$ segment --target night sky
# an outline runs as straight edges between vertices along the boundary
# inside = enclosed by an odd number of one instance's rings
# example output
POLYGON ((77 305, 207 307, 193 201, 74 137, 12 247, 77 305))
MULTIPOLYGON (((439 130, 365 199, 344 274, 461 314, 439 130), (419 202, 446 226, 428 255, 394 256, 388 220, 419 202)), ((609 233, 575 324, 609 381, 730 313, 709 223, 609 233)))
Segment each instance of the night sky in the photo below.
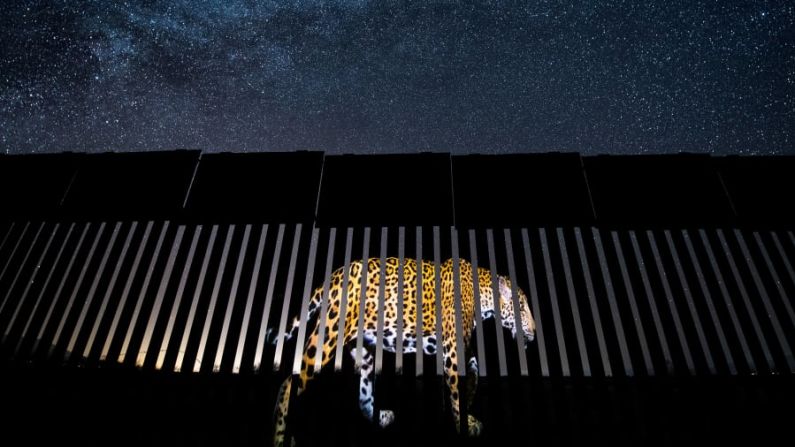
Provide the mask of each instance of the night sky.
POLYGON ((795 153, 795 4, 790 1, 546 1, 514 2, 390 1, 158 1, 4 1, 0 2, 0 150, 8 153, 190 149, 210 151, 285 151, 302 149, 360 153, 429 151, 498 153, 536 151, 578 151, 584 154, 679 152, 766 154, 795 153))

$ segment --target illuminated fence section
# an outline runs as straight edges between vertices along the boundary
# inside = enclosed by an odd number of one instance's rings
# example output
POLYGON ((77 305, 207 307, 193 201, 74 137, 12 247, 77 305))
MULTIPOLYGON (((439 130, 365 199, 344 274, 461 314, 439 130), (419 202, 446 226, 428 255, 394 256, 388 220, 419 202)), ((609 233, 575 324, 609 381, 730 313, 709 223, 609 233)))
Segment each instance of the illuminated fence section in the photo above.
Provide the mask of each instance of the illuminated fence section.
POLYGON ((0 290, 4 356, 21 361, 42 361, 48 352, 52 362, 116 364, 158 370, 233 373, 269 372, 298 373, 308 352, 315 372, 365 360, 356 346, 372 350, 376 372, 414 376, 445 374, 443 320, 448 311, 453 317, 458 375, 469 374, 467 354, 476 361, 478 375, 587 377, 677 375, 745 375, 795 372, 795 310, 795 236, 789 231, 694 228, 682 229, 606 229, 574 227, 466 229, 412 226, 327 228, 288 224, 248 225, 171 225, 166 221, 138 222, 60 222, 16 221, 0 227, 0 290), (375 267, 392 263, 395 268, 363 277, 359 261, 366 256, 375 267), (433 300, 417 307, 417 285, 433 300), (527 306, 534 321, 529 325, 525 313, 511 310, 527 306), (429 348, 422 340, 433 340, 439 349, 414 355, 429 348), (459 260, 461 267, 447 271, 451 259, 459 260), (359 316, 351 322, 346 317, 355 310, 359 316), (372 323, 364 316, 377 310, 372 323), (385 361, 397 352, 399 361, 385 361), (533 326, 532 341, 524 339, 533 326), (308 342, 319 344, 304 352, 308 342))
MULTIPOLYGON (((795 219, 789 206, 792 187, 772 187, 763 181, 776 175, 747 175, 743 166, 754 161, 696 157, 583 157, 573 154, 351 156, 292 154, 194 154, 170 166, 148 157, 111 166, 97 159, 57 176, 17 176, 54 189, 38 207, 26 187, 6 187, 0 199, 0 360, 10 377, 4 397, 13 408, 72 408, 77 399, 89 412, 50 411, 54 427, 83 426, 90 418, 97 427, 74 433, 130 433, 130 444, 188 443, 269 444, 270 414, 281 383, 292 379, 288 425, 298 445, 452 443, 451 400, 446 388, 457 379, 461 401, 478 381, 472 406, 459 407, 465 423, 470 415, 484 423, 480 440, 455 439, 470 445, 495 445, 528 436, 540 444, 686 444, 694 439, 713 441, 742 439, 752 445, 786 419, 795 359, 795 219), (398 423, 383 430, 364 428, 356 390, 363 387, 355 364, 372 368, 373 415, 392 409, 398 423), (311 379, 307 393, 297 393, 303 375, 311 379), (46 385, 61 392, 43 392, 41 377, 52 374, 46 385), (142 416, 135 421, 117 417, 122 411, 142 416), (54 402, 34 403, 48 393, 54 402), (734 436, 744 426, 749 436, 734 436)), ((0 184, 9 179, 8 155, 0 163, 0 184)))

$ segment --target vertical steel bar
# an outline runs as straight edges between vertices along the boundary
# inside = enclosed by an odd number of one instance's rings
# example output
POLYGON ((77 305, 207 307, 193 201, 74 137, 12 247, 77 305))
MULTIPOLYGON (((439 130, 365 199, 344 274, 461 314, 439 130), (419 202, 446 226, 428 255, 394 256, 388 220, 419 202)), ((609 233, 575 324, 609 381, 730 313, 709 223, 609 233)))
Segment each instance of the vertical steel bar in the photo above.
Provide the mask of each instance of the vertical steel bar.
POLYGON ((645 366, 647 373, 652 376, 655 374, 647 342, 634 291, 629 275, 619 237, 617 231, 612 231, 611 233, 615 250, 617 256, 622 277, 636 330, 638 335, 645 366))
POLYGON ((12 250, 7 259, 2 271, 0 271, 0 280, 1 282, 14 257, 30 225, 30 220, 25 225, 12 250))
POLYGON ((19 312, 22 308, 32 285, 34 284, 42 263, 49 252, 50 247, 56 234, 60 227, 60 223, 56 223, 53 228, 43 250, 38 259, 22 294, 14 309, 12 316, 4 332, 2 342, 4 344, 14 325, 18 316, 19 312))
POLYGON ((345 337, 348 308, 348 296, 351 265, 353 232, 353 228, 348 227, 347 232, 344 259, 342 293, 340 305, 340 310, 338 322, 338 338, 336 348, 334 369, 338 372, 342 369, 342 364, 343 348, 345 341, 345 337))
POLYGON ((404 304, 404 271, 405 249, 405 227, 401 226, 398 229, 398 273, 397 296, 397 328, 395 347, 395 365, 397 374, 402 374, 403 366, 403 360, 404 320, 403 308, 404 304))
MULTIPOLYGON (((590 305, 591 315, 593 319, 604 373, 606 377, 612 377, 612 368, 610 362, 600 315, 596 298, 589 265, 580 227, 574 227, 575 235, 583 273, 590 305)), ((538 328, 539 322, 537 319, 536 323, 538 328)))
MULTIPOLYGON (((27 262, 44 226, 44 222, 41 222, 32 241, 28 246, 27 250, 8 289, 2 302, 0 305, 0 314, 1 314, 6 305, 11 294, 27 262)), ((9 258, 8 263, 12 260, 9 258)))
POLYGON ((739 243, 741 251, 751 271, 752 278, 759 293, 777 339, 782 349, 788 368, 791 373, 795 372, 795 359, 788 341, 785 336, 781 325, 775 310, 772 306, 768 293, 762 282, 754 261, 751 256, 743 235, 739 229, 735 229, 734 233, 739 243))
MULTIPOLYGON (((505 377, 508 375, 506 354, 503 333, 501 306, 502 299, 499 282, 499 277, 497 271, 495 248, 493 233, 492 229, 487 229, 486 231, 489 262, 491 272, 493 304, 496 334, 498 353, 498 360, 500 376, 505 377)), ((546 364, 545 357, 545 350, 543 353, 542 370, 546 364)), ((533 308, 538 312, 537 302, 533 301, 533 308)), ((537 336, 539 335, 538 326, 539 322, 537 319, 537 336)), ((541 352, 543 348, 539 344, 539 351, 541 352)))
POLYGON ((80 333, 86 317, 94 298, 100 280, 103 275, 111 252, 115 244, 121 226, 121 222, 117 222, 113 230, 112 234, 93 280, 85 300, 81 307, 81 312, 73 330, 65 353, 64 360, 68 361, 72 355, 79 333, 80 333))
POLYGON ((511 284, 512 306, 514 310, 514 317, 515 339, 517 347, 521 376, 529 376, 527 364, 527 357, 525 351, 525 344, 521 313, 521 309, 518 296, 518 283, 516 274, 515 261, 513 250, 511 233, 510 229, 504 229, 506 254, 511 284))
POLYGON ((100 361, 105 361, 108 355, 110 347, 122 315, 126 302, 128 298, 131 286, 135 278, 153 226, 153 221, 149 221, 146 226, 132 265, 113 319, 100 355, 100 361))
POLYGON ((188 254, 182 272, 175 298, 172 303, 171 310, 156 361, 155 369, 162 369, 170 342, 177 316, 187 283, 188 276, 194 259, 199 239, 203 229, 203 225, 197 225, 194 231, 188 254))
POLYGON ((440 231, 439 226, 433 226, 434 267, 435 309, 436 324, 435 337, 437 342, 436 359, 436 370, 437 376, 442 376, 444 367, 443 350, 442 348, 444 338, 442 327, 441 286, 441 264, 440 231))
MULTIPOLYGON (((300 244, 300 238, 302 230, 302 224, 296 224, 290 261, 284 298, 282 306, 282 314, 277 334, 284 334, 286 331, 286 327, 291 299, 293 291, 296 261, 300 244)), ((273 370, 276 371, 280 370, 285 339, 284 337, 279 337, 277 343, 274 357, 273 370)))
POLYGON ((673 367, 673 361, 669 346, 667 341, 656 301, 654 297, 644 259, 642 255, 636 233, 632 229, 629 233, 631 243, 640 273, 647 301, 651 312, 657 335, 663 355, 667 371, 670 375, 674 372, 673 367))
POLYGON ((241 323, 241 331, 238 339, 238 343, 233 364, 233 373, 239 373, 241 368, 244 349, 252 311, 261 268, 261 264, 265 242, 267 237, 268 229, 268 224, 262 224, 261 231, 256 253, 254 265, 247 295, 247 299, 242 322, 241 323))
MULTIPOLYGON (((546 232, 545 228, 539 228, 539 234, 545 270, 548 289, 555 328, 557 343, 561 361, 562 375, 567 378, 571 375, 561 316, 559 306, 554 275, 552 268, 546 232)), ((509 238, 508 233, 505 238, 509 238)))
POLYGON ((37 297, 32 310, 29 313, 21 334, 14 349, 14 354, 16 357, 19 353, 22 343, 26 337, 33 319, 42 301, 43 297, 47 290, 51 280, 73 231, 75 223, 71 223, 63 240, 40 291, 37 297))
POLYGON ((149 348, 165 295, 168 284, 175 264, 177 255, 184 235, 185 229, 185 225, 180 225, 177 230, 177 234, 168 257, 167 264, 157 291, 154 304, 150 312, 150 315, 145 330, 143 340, 139 348, 136 363, 136 367, 143 367, 149 348))
POLYGON ((237 293, 239 288, 240 278, 248 247, 251 230, 251 224, 247 224, 244 230, 244 234, 235 268, 235 271, 226 309, 224 315, 222 328, 217 347, 212 371, 217 372, 220 370, 226 345, 228 333, 231 322, 232 314, 237 298, 237 293))
POLYGON ((211 327, 213 319, 218 296, 222 282, 226 269, 226 265, 231 244, 236 229, 236 225, 232 224, 228 226, 220 261, 216 272, 214 284, 211 292, 209 305, 206 312, 199 345, 193 367, 193 372, 200 372, 202 366, 211 327))
POLYGON ((149 287, 154 270, 156 264, 170 223, 169 221, 165 221, 162 227, 148 268, 130 321, 118 359, 118 363, 123 363, 125 359, 139 315, 149 287))
POLYGON ((0 252, 4 248, 6 243, 16 224, 16 222, 11 222, 11 223, 7 229, 2 241, 0 243, 0 252))
POLYGON ((101 323, 104 317, 109 301, 111 295, 119 276, 121 268, 128 252, 133 237, 137 228, 138 222, 134 221, 129 229, 123 245, 122 250, 117 260, 109 283, 101 303, 87 342, 83 352, 83 357, 88 358, 92 349, 101 323))
MULTIPOLYGON (((299 312, 299 328, 294 355, 292 370, 292 374, 299 374, 301 370, 303 353, 306 337, 309 314, 308 309, 313 293, 313 282, 319 233, 319 228, 313 228, 311 235, 310 250, 307 265, 303 294, 303 298, 299 312)), ((317 349, 323 349, 319 345, 317 349)))
POLYGON ((541 315, 540 299, 538 293, 537 285, 535 277, 535 269, 533 263, 527 228, 522 228, 521 232, 525 259, 526 271, 529 283, 529 290, 532 306, 532 311, 537 318, 535 318, 536 328, 536 341, 538 345, 539 353, 539 359, 542 376, 549 377, 549 366, 542 320, 541 315))
POLYGON ((416 329, 416 376, 419 377, 423 375, 424 369, 423 361, 424 347, 423 338, 424 334, 423 307, 423 270, 422 247, 422 226, 416 226, 416 238, 415 245, 417 285, 416 286, 416 306, 417 310, 416 329))
POLYGON ((54 336, 48 352, 48 357, 52 356, 55 349, 58 344, 72 308, 77 297, 78 292, 81 287, 89 266, 105 228, 106 223, 102 222, 98 231, 95 236, 92 244, 76 282, 71 295, 62 314, 61 319, 54 336))
MULTIPOLYGON (((771 231, 772 237, 779 255, 783 262, 789 277, 792 285, 795 286, 795 272, 791 263, 784 249, 776 232, 771 231)), ((787 295, 782 295, 782 299, 787 307, 789 313, 791 307, 791 298, 786 296, 787 295)), ((793 238, 793 242, 795 242, 795 238, 793 238)))
POLYGON ((708 368, 711 374, 715 375, 717 372, 711 351, 707 342, 702 323, 700 319, 696 308, 694 304, 693 298, 684 273, 679 256, 669 230, 665 230, 664 234, 673 259, 676 272, 685 297, 692 320, 694 322, 695 328, 699 342, 704 353, 708 368))
POLYGON ((264 345, 267 332, 273 295, 275 287, 275 281, 278 270, 283 242, 285 224, 280 224, 277 234, 274 256, 272 260, 268 283, 265 301, 263 308, 263 315, 261 321, 260 329, 257 340, 257 344, 253 367, 254 371, 258 371, 263 361, 264 349, 264 345))
POLYGON ((745 306, 745 309, 751 320, 755 333, 759 340, 768 367, 771 372, 776 372, 776 367, 766 339, 763 333, 755 311, 753 307, 745 285, 725 237, 722 230, 718 228, 717 234, 731 271, 739 290, 745 306))
POLYGON ((790 320, 791 325, 795 328, 795 313, 788 299, 779 276, 764 244, 758 232, 754 232, 754 236, 762 254, 764 260, 772 277, 777 290, 778 294, 790 320))
POLYGON ((716 277, 718 286, 725 305, 729 313, 734 329, 737 334, 744 356, 751 373, 755 374, 757 369, 746 338, 735 309, 730 297, 728 290, 705 230, 700 229, 699 234, 706 251, 712 270, 716 277))
POLYGON ((564 233, 562 228, 558 226, 557 231, 558 244, 561 254, 569 301, 572 312, 580 357, 581 362, 583 369, 583 374, 586 378, 592 376, 585 340, 579 308, 576 297, 576 292, 574 287, 568 251, 566 246, 564 233))
POLYGON ((592 232, 598 257, 600 264, 602 276, 607 292, 608 303, 611 311, 611 314, 615 329, 625 373, 628 377, 632 377, 634 374, 633 366, 629 354, 627 343, 616 300, 608 265, 604 251, 599 230, 593 226, 592 232))
POLYGON ((476 332, 477 354, 476 352, 479 371, 479 376, 485 377, 487 374, 485 351, 485 345, 483 325, 483 320, 480 291, 478 259, 477 260, 476 234, 474 229, 470 229, 468 233, 469 238, 470 256, 473 280, 474 306, 474 313, 476 332))
POLYGON ((384 323, 385 303, 385 296, 386 290, 385 286, 386 274, 386 260, 388 236, 388 227, 382 227, 381 231, 379 269, 379 283, 377 307, 376 346, 375 369, 377 376, 382 372, 383 352, 384 323))
POLYGON ((687 229, 682 231, 683 238, 697 277, 700 289, 707 305, 711 318, 713 324, 716 329, 722 351, 731 375, 736 375, 737 372, 731 352, 728 345, 728 342, 717 314, 711 294, 706 284, 703 273, 687 229))
POLYGON ((355 365, 358 371, 362 364, 362 357, 364 330, 364 324, 366 308, 366 301, 369 270, 369 256, 370 234, 370 228, 366 226, 364 230, 363 249, 363 254, 361 262, 360 275, 360 288, 359 309, 357 327, 356 354, 355 365))
POLYGON ((667 302, 672 315, 673 321, 689 373, 692 375, 696 374, 695 366, 692 357, 686 338, 682 324, 667 276, 653 232, 647 229, 647 237, 651 245, 652 252, 663 287, 667 302))
POLYGON ((64 287, 74 265, 77 255, 81 248, 91 224, 89 223, 85 223, 80 237, 64 272, 49 307, 42 325, 37 335, 31 352, 36 353, 43 336, 56 305, 59 300, 64 287))
POLYGON ((218 231, 218 225, 213 225, 211 231, 199 274, 188 315, 175 362, 174 372, 178 372, 182 371, 184 367, 185 356, 199 302, 205 282, 207 270, 214 246, 218 231))
MULTIPOLYGON (((336 239, 336 228, 330 228, 329 233, 329 241, 327 249, 326 266, 324 274, 323 289, 321 301, 320 313, 318 316, 318 347, 325 346, 326 340, 325 338, 328 324, 327 317, 329 302, 329 292, 333 267, 335 243, 336 239)), ((318 348, 316 354, 315 362, 313 370, 316 375, 322 367, 324 349, 318 348)))
POLYGON ((771 232, 772 237, 778 253, 780 257, 784 263, 786 269, 792 285, 795 286, 795 271, 790 261, 788 256, 784 250, 783 246, 776 232, 771 232))
POLYGON ((458 241, 458 233, 455 227, 451 227, 452 268, 453 270, 453 283, 454 303, 457 357, 457 363, 458 375, 462 377, 466 375, 467 371, 464 349, 464 330, 462 322, 461 282, 460 267, 460 261, 458 241))

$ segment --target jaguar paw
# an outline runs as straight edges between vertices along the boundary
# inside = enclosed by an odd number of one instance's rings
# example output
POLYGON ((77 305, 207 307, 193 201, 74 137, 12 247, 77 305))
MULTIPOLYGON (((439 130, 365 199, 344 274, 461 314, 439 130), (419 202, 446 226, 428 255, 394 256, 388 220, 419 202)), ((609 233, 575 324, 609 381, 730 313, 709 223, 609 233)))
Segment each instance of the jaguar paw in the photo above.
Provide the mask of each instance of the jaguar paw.
POLYGON ((471 437, 476 437, 480 436, 483 428, 483 424, 479 421, 472 415, 468 415, 468 435, 471 437))
POLYGON ((394 411, 390 410, 381 410, 379 416, 379 423, 380 427, 384 428, 390 425, 394 422, 395 418, 394 411))

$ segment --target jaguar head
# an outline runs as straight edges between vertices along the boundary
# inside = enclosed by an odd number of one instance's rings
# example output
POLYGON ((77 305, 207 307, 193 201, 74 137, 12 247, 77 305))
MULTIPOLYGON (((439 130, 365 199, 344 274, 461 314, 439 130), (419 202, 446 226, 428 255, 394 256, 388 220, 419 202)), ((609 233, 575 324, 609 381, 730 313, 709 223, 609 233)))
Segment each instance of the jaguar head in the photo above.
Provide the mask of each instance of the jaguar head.
MULTIPOLYGON (((516 319, 513 302, 513 291, 510 280, 503 276, 498 276, 499 304, 495 303, 494 295, 490 278, 487 271, 483 271, 479 277, 481 309, 483 318, 489 318, 494 316, 494 311, 498 305, 500 310, 501 323, 503 327, 510 330, 514 338, 517 336, 516 319)), ((521 326, 521 332, 525 346, 535 338, 535 323, 527 301, 527 297, 521 289, 516 287, 518 301, 521 326)))
MULTIPOLYGON (((513 292, 510 280, 503 276, 499 276, 500 305, 502 325, 507 329, 511 330, 513 337, 517 338, 516 318, 513 301, 513 292)), ((521 332, 525 346, 535 338, 535 322, 531 313, 525 293, 517 286, 518 303, 521 327, 521 332)))

